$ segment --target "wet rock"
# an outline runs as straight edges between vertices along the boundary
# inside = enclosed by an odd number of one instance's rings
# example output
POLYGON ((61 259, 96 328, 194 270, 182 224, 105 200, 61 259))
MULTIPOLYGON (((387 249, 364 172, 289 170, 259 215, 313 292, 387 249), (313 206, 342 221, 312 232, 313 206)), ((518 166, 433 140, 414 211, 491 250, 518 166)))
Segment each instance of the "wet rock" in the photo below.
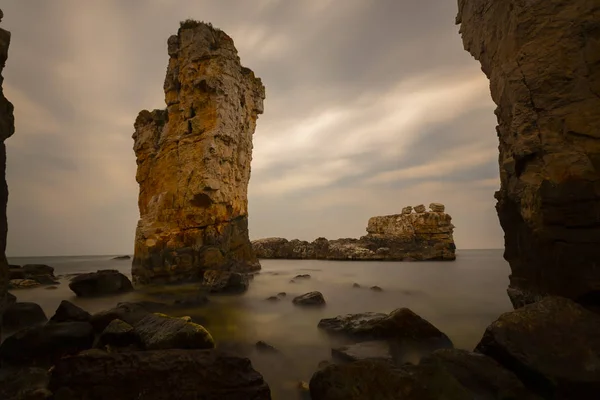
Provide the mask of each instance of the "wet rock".
POLYGON ((51 377, 49 387, 57 398, 76 399, 100 399, 123 400, 137 399, 152 400, 174 399, 183 400, 211 399, 228 400, 271 400, 270 390, 261 374, 254 370, 251 363, 248 359, 220 353, 214 350, 181 350, 174 349, 123 353, 109 353, 98 351, 88 352, 72 357, 64 358, 57 363, 51 377))
POLYGON ((193 294, 181 296, 173 301, 175 306, 186 308, 189 307, 198 307, 203 306, 209 303, 210 301, 206 295, 202 294, 193 294))
POLYGON ((139 344, 138 338, 134 330, 133 326, 119 319, 115 319, 108 325, 100 335, 98 341, 99 346, 127 347, 139 344))
POLYGON ((25 272, 22 268, 10 268, 8 272, 8 279, 10 280, 21 279, 25 279, 27 278, 27 274, 25 272))
POLYGON ((259 352, 264 353, 275 353, 279 354, 281 352, 274 347, 263 341, 258 341, 255 345, 255 347, 259 352))
POLYGON ((0 399, 7 400, 40 400, 48 398, 49 393, 46 389, 48 385, 49 379, 48 371, 44 368, 6 368, 0 369, 0 399))
POLYGON ((297 275, 293 278, 296 279, 310 279, 311 277, 311 275, 309 274, 299 274, 301 275, 297 275))
POLYGON ((352 287, 355 288, 360 288, 361 286, 361 285, 357 283, 353 283, 352 287))
POLYGON ((544 397, 560 399, 573 398, 581 399, 590 398, 588 393, 600 393, 600 316, 567 299, 558 297, 547 297, 538 302, 502 315, 488 327, 476 350, 492 358, 518 375, 521 380, 544 397))
POLYGON ((40 286, 40 283, 34 280, 28 279, 14 279, 9 281, 9 289, 25 289, 40 286))
POLYGON ((368 312, 359 314, 352 314, 342 315, 332 318, 323 319, 319 322, 318 327, 332 334, 341 334, 357 340, 369 340, 392 339, 433 340, 439 343, 440 347, 452 346, 450 339, 433 325, 407 308, 401 308, 393 311, 389 314, 368 312))
POLYGON ((281 292, 276 295, 279 297, 286 297, 287 295, 287 293, 285 292, 281 292))
POLYGON ((58 282, 56 278, 52 275, 38 275, 36 276, 29 276, 29 278, 38 282, 43 285, 53 285, 61 283, 59 282, 58 282))
POLYGON ((27 264, 22 267, 22 269, 28 277, 29 276, 34 276, 47 275, 54 276, 54 268, 50 266, 42 264, 27 264))
POLYGON ((152 304, 148 305, 144 303, 119 303, 115 308, 103 311, 93 314, 90 322, 96 332, 101 332, 114 320, 119 319, 131 325, 135 325, 146 316, 151 313, 156 306, 152 302, 148 302, 152 304))
POLYGON ((317 291, 313 291, 300 296, 295 297, 293 300, 293 304, 300 306, 324 306, 326 303, 324 298, 322 294, 317 291))
POLYGON ((62 322, 27 328, 8 337, 0 346, 0 360, 12 365, 37 365, 48 366, 64 355, 73 354, 93 346, 94 335, 92 326, 86 322, 62 322))
POLYGON ((48 320, 42 308, 38 304, 30 302, 18 302, 9 306, 5 311, 2 322, 2 329, 11 332, 17 331, 26 328, 39 325, 43 325, 48 320))
POLYGON ((374 286, 370 287, 370 290, 377 292, 381 292, 384 290, 381 287, 377 286, 374 286))
POLYGON ((200 325, 177 318, 153 314, 148 314, 136 323, 132 324, 142 346, 147 350, 170 349, 206 349, 215 347, 214 341, 211 335, 205 328, 200 325))
POLYGON ((116 270, 100 270, 94 273, 88 273, 77 276, 72 279, 69 284, 69 288, 79 297, 92 297, 133 291, 133 287, 131 281, 123 274, 116 270))
POLYGON ((350 362, 369 359, 375 359, 393 363, 393 358, 390 349, 390 345, 387 341, 381 340, 377 341, 367 341, 332 349, 332 357, 343 362, 350 362))
POLYGON ((249 283, 248 277, 244 274, 234 272, 214 270, 208 270, 204 272, 203 285, 205 287, 212 293, 243 293, 248 289, 249 283))
POLYGON ((271 296, 265 299, 268 301, 273 301, 271 302, 280 301, 281 299, 281 298, 277 296, 271 296))
POLYGON ((111 259, 114 260, 129 260, 132 258, 128 255, 125 255, 121 256, 117 256, 111 259))
POLYGON ((89 322, 91 319, 91 314, 79 307, 69 301, 63 300, 60 304, 55 313, 50 319, 50 322, 66 322, 70 321, 81 322, 89 322))

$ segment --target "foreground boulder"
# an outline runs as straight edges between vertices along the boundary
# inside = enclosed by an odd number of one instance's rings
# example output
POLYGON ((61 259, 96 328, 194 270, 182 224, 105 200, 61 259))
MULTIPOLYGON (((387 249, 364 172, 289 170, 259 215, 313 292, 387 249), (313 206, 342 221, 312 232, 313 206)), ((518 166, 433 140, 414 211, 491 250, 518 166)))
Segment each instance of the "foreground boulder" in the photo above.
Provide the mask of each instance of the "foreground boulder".
POLYGON ((42 308, 38 304, 29 302, 16 302, 6 308, 2 322, 2 329, 8 331, 16 331, 25 328, 43 324, 48 320, 42 308))
POLYGON ((310 382, 310 391, 312 400, 470 400, 478 399, 493 400, 542 400, 529 391, 517 377, 490 358, 483 355, 455 349, 442 349, 424 358, 419 365, 408 365, 398 367, 384 361, 372 360, 364 360, 342 365, 328 365, 316 372, 310 382))
POLYGON ((136 334, 139 338, 143 348, 148 350, 167 349, 207 349, 215 347, 214 341, 210 333, 203 326, 185 320, 181 318, 176 318, 163 315, 149 314, 133 325, 136 334))
POLYGON ((140 220, 137 225, 132 273, 135 283, 160 283, 202 279, 202 272, 207 269, 246 272, 260 269, 260 265, 252 249, 248 234, 248 221, 247 194, 252 156, 252 139, 258 117, 263 112, 264 86, 251 70, 242 66, 232 39, 222 31, 204 23, 187 20, 167 43, 169 59, 164 86, 166 109, 140 112, 134 124, 134 147, 137 163, 136 179, 140 186, 139 201, 140 220))
POLYGON ((249 280, 247 275, 235 272, 215 270, 206 270, 203 275, 203 285, 210 293, 243 293, 249 288, 249 280))
POLYGON ((64 355, 74 354, 78 352, 92 347, 94 338, 93 327, 87 322, 63 322, 28 328, 22 330, 7 338, 0 346, 0 361, 13 365, 34 365, 49 366, 64 355))
POLYGON ((133 326, 119 319, 115 319, 105 328, 100 335, 98 341, 98 346, 101 348, 106 346, 115 347, 122 347, 137 346, 139 343, 139 339, 135 332, 133 326))
POLYGON ((47 388, 49 380, 48 370, 41 368, 26 368, 6 368, 0 369, 0 399, 5 400, 42 400, 48 398, 50 394, 47 388))
POLYGON ((449 338, 442 332, 429 322, 419 316, 408 308, 401 308, 393 311, 389 314, 368 312, 359 314, 352 314, 342 315, 332 318, 323 319, 319 322, 318 327, 331 334, 337 334, 349 337, 356 340, 403 339, 428 340, 437 340, 446 345, 451 346, 452 344, 449 338))
POLYGON ((600 394, 600 316, 585 309, 571 300, 558 297, 547 297, 538 302, 501 315, 498 319, 488 327, 476 350, 491 357, 514 372, 529 386, 545 397, 560 399, 591 399, 590 394, 600 394))
POLYGON ((58 361, 52 373, 49 387, 58 399, 96 399, 129 400, 133 399, 156 400, 170 399, 177 400, 196 400, 200 399, 229 400, 271 400, 270 390, 260 373, 254 370, 248 359, 222 354, 214 350, 162 350, 124 353, 107 353, 96 349, 58 361))
POLYGON ((121 320, 133 326, 136 324, 149 314, 155 310, 152 304, 148 306, 142 303, 119 303, 117 307, 107 310, 101 311, 92 315, 90 322, 94 328, 95 331, 99 333, 103 331, 114 320, 121 320))
POLYGON ((50 319, 50 322, 89 322, 91 319, 91 314, 79 307, 69 301, 63 300, 60 304, 55 313, 50 319))
POLYGON ((87 273, 74 277, 69 284, 69 288, 79 297, 90 297, 106 295, 126 292, 134 290, 131 281, 124 275, 116 270, 100 270, 94 273, 87 273))

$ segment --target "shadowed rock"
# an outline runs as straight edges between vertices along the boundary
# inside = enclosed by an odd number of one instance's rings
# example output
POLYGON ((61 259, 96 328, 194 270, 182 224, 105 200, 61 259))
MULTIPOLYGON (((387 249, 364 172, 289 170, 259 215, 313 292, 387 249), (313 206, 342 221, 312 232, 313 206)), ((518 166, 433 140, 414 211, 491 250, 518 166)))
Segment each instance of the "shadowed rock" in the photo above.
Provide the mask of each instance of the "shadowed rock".
POLYGON ((92 297, 126 292, 134 290, 131 281, 124 275, 116 270, 100 270, 94 273, 88 273, 76 276, 69 282, 69 287, 78 297, 92 297))
POLYGON ((16 331, 21 329, 44 324, 48 320, 42 308, 38 304, 30 302, 19 302, 8 306, 4 314, 4 317, 2 323, 2 329, 8 331, 16 331))
POLYGON ((79 322, 89 322, 91 319, 91 314, 79 307, 69 301, 63 300, 60 304, 55 313, 50 319, 50 322, 66 322, 70 321, 79 322))
POLYGON ((324 298, 322 294, 317 291, 313 291, 294 298, 292 302, 298 306, 324 306, 326 303, 324 298))

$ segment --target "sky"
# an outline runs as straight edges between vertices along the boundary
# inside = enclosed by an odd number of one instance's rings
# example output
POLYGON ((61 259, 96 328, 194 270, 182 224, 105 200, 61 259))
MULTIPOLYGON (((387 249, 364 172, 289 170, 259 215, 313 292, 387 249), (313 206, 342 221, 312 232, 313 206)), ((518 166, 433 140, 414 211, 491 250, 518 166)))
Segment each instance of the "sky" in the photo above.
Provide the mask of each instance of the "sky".
POLYGON ((132 254, 138 213, 137 204, 136 162, 132 147, 133 122, 141 109, 165 108, 163 84, 168 59, 167 38, 178 30, 179 21, 189 18, 210 22, 233 38, 243 65, 252 69, 266 86, 265 113, 259 117, 255 136, 249 195, 250 239, 273 236, 311 240, 318 238, 361 237, 371 216, 399 213, 404 206, 440 202, 453 219, 458 249, 503 248, 503 234, 496 216, 493 194, 499 187, 496 121, 488 83, 477 62, 464 50, 455 22, 456 1, 446 0, 102 0, 3 0, 4 18, 0 26, 13 33, 4 75, 4 94, 15 106, 16 134, 7 140, 8 224, 7 256, 132 254))

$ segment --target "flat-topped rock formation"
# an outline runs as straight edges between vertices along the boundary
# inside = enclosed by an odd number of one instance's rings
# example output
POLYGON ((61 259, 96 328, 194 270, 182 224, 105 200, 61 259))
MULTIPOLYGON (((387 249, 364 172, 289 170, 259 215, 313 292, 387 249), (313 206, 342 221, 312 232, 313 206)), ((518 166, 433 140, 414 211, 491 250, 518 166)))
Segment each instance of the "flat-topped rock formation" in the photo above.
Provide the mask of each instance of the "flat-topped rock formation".
POLYGON ((141 111, 135 122, 134 145, 138 168, 136 178, 140 186, 139 201, 140 219, 137 226, 132 273, 135 283, 166 282, 200 279, 206 270, 249 271, 260 269, 260 265, 252 249, 248 235, 247 189, 250 177, 250 164, 252 157, 252 139, 258 115, 263 113, 264 86, 251 70, 242 66, 232 39, 222 31, 204 23, 184 21, 177 34, 168 38, 168 53, 170 57, 164 87, 167 110, 141 111))
POLYGON ((345 239, 329 240, 321 237, 312 242, 303 241, 295 239, 289 241, 283 238, 266 238, 253 241, 252 245, 257 256, 266 259, 315 259, 338 260, 383 260, 398 261, 455 260, 455 246, 453 238, 453 232, 454 226, 451 222, 451 216, 445 212, 444 204, 432 203, 428 212, 423 204, 415 207, 405 207, 401 214, 373 217, 369 219, 367 229, 368 234, 358 239, 345 239))
MULTIPOLYGON (((13 107, 12 103, 5 98, 2 88, 3 81, 2 72, 8 57, 8 50, 10 42, 10 32, 0 28, 0 327, 2 320, 2 314, 8 303, 7 294, 9 266, 5 255, 7 234, 7 217, 8 187, 6 181, 6 147, 4 141, 13 135, 15 129, 14 122, 13 107)), ((3 17, 3 13, 0 9, 0 22, 3 17)))
POLYGON ((564 296, 586 303, 600 304, 600 129, 600 9, 597 1, 581 0, 536 0, 528 1, 460 0, 457 20, 465 49, 481 63, 482 70, 490 80, 491 96, 497 107, 501 188, 496 194, 498 215, 505 234, 505 257, 512 269, 509 293, 516 308, 548 294, 564 296))

